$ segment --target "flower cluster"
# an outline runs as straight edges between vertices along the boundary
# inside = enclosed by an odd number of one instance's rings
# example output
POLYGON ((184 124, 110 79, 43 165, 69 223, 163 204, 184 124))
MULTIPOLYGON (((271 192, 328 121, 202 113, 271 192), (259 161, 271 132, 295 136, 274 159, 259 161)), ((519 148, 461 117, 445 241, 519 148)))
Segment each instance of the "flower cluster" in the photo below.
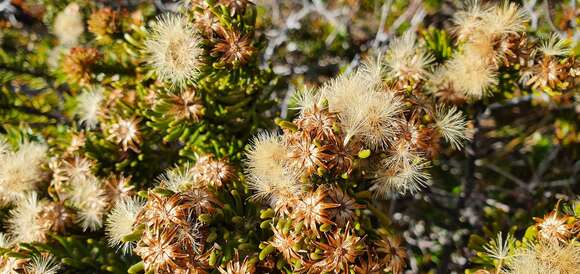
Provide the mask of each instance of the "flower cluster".
POLYGON ((247 176, 256 199, 267 201, 274 209, 275 216, 271 221, 274 235, 262 252, 269 253, 273 247, 278 250, 295 271, 347 273, 359 270, 366 274, 386 269, 400 274, 405 266, 406 253, 399 239, 389 234, 375 235, 376 239, 365 238, 361 228, 362 218, 361 211, 365 206, 358 203, 352 193, 358 191, 357 197, 365 197, 363 193, 371 191, 379 198, 414 193, 429 182, 429 161, 438 154, 441 140, 445 139, 454 147, 460 149, 468 137, 466 120, 458 109, 441 106, 424 94, 423 85, 427 75, 426 67, 432 58, 415 43, 413 35, 407 34, 393 42, 384 61, 368 62, 351 74, 338 77, 318 90, 305 90, 296 96, 297 117, 292 121, 278 121, 284 134, 262 134, 256 137, 247 155, 247 176))
MULTIPOLYGON (((559 209, 555 209, 542 218, 534 218, 536 224, 528 228, 524 237, 519 244, 509 235, 504 239, 500 233, 496 239, 484 246, 484 255, 494 259, 495 273, 513 274, 534 273, 577 273, 580 259, 580 247, 577 241, 579 234, 580 222, 577 216, 564 214, 560 213, 559 209)), ((485 269, 481 269, 476 273, 492 273, 485 269)))
POLYGON ((429 176, 426 172, 431 158, 437 155, 440 140, 445 139, 454 147, 461 148, 462 142, 468 138, 467 123, 461 113, 455 108, 449 108, 433 103, 417 89, 412 93, 406 92, 406 85, 397 80, 385 80, 381 64, 371 62, 351 75, 339 77, 317 91, 307 90, 297 96, 298 117, 292 122, 282 121, 278 123, 284 128, 284 135, 263 134, 255 139, 253 147, 248 154, 249 179, 257 197, 269 199, 272 205, 300 193, 302 187, 301 182, 308 182, 311 176, 322 177, 327 174, 348 179, 354 169, 359 168, 356 173, 372 181, 371 190, 381 197, 396 194, 414 193, 429 182, 429 176))
POLYGON ((454 32, 457 38, 457 43, 460 49, 458 53, 436 70, 430 84, 434 93, 443 100, 454 102, 461 102, 467 100, 478 100, 490 96, 495 86, 501 81, 499 75, 507 68, 514 68, 520 76, 520 80, 522 84, 542 91, 565 90, 576 84, 578 71, 578 67, 573 56, 569 56, 569 47, 554 34, 544 42, 530 41, 525 32, 528 16, 524 10, 514 3, 506 2, 500 5, 483 5, 475 1, 469 5, 467 9, 454 15, 454 32))
POLYGON ((159 273, 188 273, 194 271, 201 273, 210 268, 208 260, 216 246, 205 247, 208 234, 207 220, 221 208, 222 204, 213 193, 221 188, 233 178, 234 170, 229 164, 222 160, 217 160, 210 156, 201 156, 193 167, 187 165, 181 168, 177 167, 169 170, 159 178, 159 186, 154 189, 142 194, 146 199, 146 203, 140 198, 130 198, 122 200, 115 205, 107 220, 107 229, 110 244, 119 248, 126 252, 132 251, 142 258, 144 270, 159 273))

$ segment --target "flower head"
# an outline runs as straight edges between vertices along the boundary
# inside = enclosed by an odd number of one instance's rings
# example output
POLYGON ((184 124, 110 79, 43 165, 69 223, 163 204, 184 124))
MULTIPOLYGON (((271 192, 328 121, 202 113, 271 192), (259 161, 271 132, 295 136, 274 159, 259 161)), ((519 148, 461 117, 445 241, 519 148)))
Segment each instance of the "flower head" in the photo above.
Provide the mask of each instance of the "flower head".
POLYGON ((73 221, 73 214, 70 209, 65 206, 63 202, 50 202, 44 204, 42 210, 39 214, 38 218, 40 223, 49 231, 53 232, 62 233, 68 225, 69 226, 73 221))
POLYGON ((30 262, 26 265, 25 270, 25 274, 56 274, 60 270, 61 266, 57 259, 53 256, 49 254, 40 254, 33 257, 30 262))
POLYGON ((558 38, 558 34, 554 33, 547 39, 543 41, 539 47, 539 49, 544 55, 549 56, 565 56, 569 54, 571 49, 569 43, 565 40, 558 38))
POLYGON ((106 138, 116 143, 121 145, 123 151, 126 151, 130 149, 136 152, 140 152, 140 149, 138 147, 141 141, 141 133, 138 125, 141 119, 138 118, 132 118, 128 119, 118 119, 118 121, 109 127, 107 131, 109 136, 106 138))
POLYGON ((169 95, 171 96, 167 100, 169 104, 167 111, 168 115, 176 119, 181 120, 189 120, 195 122, 199 122, 205 113, 205 109, 200 99, 196 96, 196 92, 192 89, 188 89, 178 94, 169 95))
POLYGON ((119 176, 111 176, 107 178, 104 184, 104 189, 106 193, 109 203, 112 205, 121 200, 129 198, 134 192, 134 186, 130 184, 131 176, 125 176, 121 175, 119 176))
POLYGON ((159 185, 170 190, 174 192, 180 192, 184 190, 193 186, 195 182, 193 168, 188 162, 182 167, 176 167, 166 170, 164 174, 160 175, 158 179, 159 185))
POLYGON ((504 239, 501 232, 497 234, 497 239, 494 239, 489 243, 484 246, 484 249, 488 255, 492 258, 499 260, 504 260, 510 257, 510 253, 514 250, 511 250, 512 246, 515 242, 511 235, 512 234, 508 234, 506 238, 504 239))
POLYGON ((55 19, 54 26, 54 32, 59 39, 61 43, 67 46, 71 46, 76 44, 79 38, 84 31, 84 25, 82 15, 80 11, 80 6, 76 3, 72 2, 64 10, 59 13, 55 19))
POLYGON ((428 75, 427 66, 435 59, 424 50, 416 46, 416 35, 412 32, 406 32, 400 37, 393 40, 389 48, 385 57, 387 68, 387 74, 392 78, 401 81, 418 81, 424 79, 428 75))
POLYGON ((552 211, 546 215, 542 218, 533 218, 536 222, 536 226, 538 229, 538 234, 539 238, 544 240, 548 240, 567 241, 572 234, 573 225, 567 223, 567 216, 563 216, 559 217, 556 211, 552 211))
POLYGON ((397 274, 402 274, 406 264, 406 260, 408 256, 404 246, 403 246, 401 238, 397 237, 384 237, 376 242, 376 249, 377 253, 383 255, 379 258, 387 267, 392 273, 397 274))
POLYGON ((351 231, 348 224, 344 231, 338 230, 326 235, 327 243, 317 243, 318 247, 324 251, 324 259, 313 265, 323 270, 321 272, 344 273, 348 273, 349 265, 350 264, 354 263, 358 255, 364 251, 359 245, 362 239, 361 238, 351 234, 351 231))
POLYGON ((195 30, 184 16, 166 14, 159 17, 152 25, 149 37, 145 44, 145 49, 149 63, 155 70, 160 80, 169 80, 172 84, 183 86, 187 80, 194 79, 199 71, 201 63, 201 56, 203 52, 200 46, 201 41, 195 30))
POLYGON ((236 254, 233 259, 229 261, 226 265, 225 269, 221 267, 217 268, 221 274, 251 274, 255 272, 255 268, 254 265, 249 262, 249 257, 247 256, 242 260, 241 260, 238 252, 236 249, 236 254))
POLYGON ((82 92, 77 98, 78 105, 75 110, 76 115, 78 115, 80 122, 90 129, 95 128, 98 122, 98 115, 101 115, 100 108, 101 104, 104 98, 102 88, 96 87, 92 87, 82 92))
POLYGON ((329 209, 329 214, 338 226, 341 227, 345 225, 354 219, 356 210, 364 208, 365 207, 357 203, 356 203, 355 199, 351 197, 346 193, 337 187, 333 187, 328 190, 328 198, 331 203, 340 205, 338 207, 329 209))
POLYGON ((295 248, 296 244, 300 242, 301 239, 298 236, 291 233, 285 233, 280 229, 279 229, 272 225, 272 231, 274 234, 272 238, 268 243, 277 249, 288 262, 294 259, 299 259, 300 257, 298 252, 295 248))
POLYGON ((456 107, 452 107, 448 109, 442 107, 438 107, 435 113, 434 118, 437 128, 446 141, 450 143, 452 147, 456 149, 460 149, 463 145, 464 141, 470 139, 466 132, 467 123, 464 116, 456 107))
POLYGON ((511 258, 507 262, 507 269, 506 274, 527 274, 531 273, 535 274, 546 273, 578 273, 578 263, 580 260, 580 247, 576 241, 569 241, 564 243, 560 243, 552 241, 540 241, 540 242, 519 248, 511 258))
POLYGON ((234 30, 229 30, 219 26, 217 32, 219 35, 218 41, 215 45, 211 52, 212 56, 220 56, 219 58, 220 62, 236 66, 246 64, 255 51, 255 48, 251 44, 251 38, 247 35, 242 36, 240 33, 234 30))
POLYGON ((109 244, 114 247, 121 249, 123 253, 128 253, 132 247, 132 243, 123 241, 123 237, 133 232, 134 224, 140 211, 144 206, 144 201, 138 198, 126 198, 118 201, 113 208, 108 216, 105 224, 105 228, 109 244))
POLYGON ((33 142, 23 142, 16 151, 9 151, 6 146, 4 153, 0 153, 0 198, 7 201, 14 201, 26 193, 35 189, 37 183, 41 181, 43 177, 42 165, 47 161, 46 155, 48 148, 46 145, 33 142))
POLYGON ((47 233, 48 231, 39 218, 45 204, 39 200, 36 192, 31 192, 26 196, 19 199, 16 203, 15 207, 10 212, 10 217, 8 221, 8 230, 14 242, 20 243, 21 242, 27 243, 34 242, 41 242, 46 240, 47 233))
POLYGON ((139 255, 143 260, 145 267, 145 271, 153 271, 157 273, 172 273, 180 269, 186 268, 186 259, 189 255, 182 250, 176 236, 178 232, 178 227, 150 231, 148 229, 142 237, 135 249, 135 253, 139 255))
POLYGON ((234 175, 234 168, 224 159, 214 159, 214 157, 210 155, 206 155, 198 158, 197 162, 193 168, 194 179, 195 183, 205 187, 209 186, 220 187, 229 181, 234 175))
POLYGON ((387 197, 390 195, 403 195, 409 193, 414 194, 430 182, 430 174, 424 170, 429 167, 429 162, 426 161, 420 158, 416 158, 408 163, 402 163, 395 165, 386 167, 378 171, 378 178, 374 180, 371 190, 377 195, 383 197, 387 197))
POLYGON ((307 193, 299 199, 297 204, 294 209, 291 216, 295 223, 304 222, 304 226, 316 235, 319 235, 318 225, 325 224, 333 224, 329 215, 330 214, 329 209, 335 208, 341 205, 327 202, 327 197, 326 188, 321 186, 316 191, 307 193))
POLYGON ((96 230, 102 226, 102 219, 108 207, 108 200, 105 192, 101 185, 101 181, 93 175, 82 178, 77 178, 72 181, 72 188, 70 192, 71 197, 70 198, 74 206, 78 211, 77 218, 84 230, 96 230))
POLYGON ((329 145, 323 145, 317 144, 315 140, 308 135, 302 135, 297 138, 291 140, 289 143, 287 158, 290 167, 298 171, 306 176, 313 174, 318 168, 326 168, 325 162, 331 159, 331 155, 328 154, 328 150, 332 147, 329 145))
POLYGON ((292 197, 297 195, 301 192, 301 188, 297 180, 299 176, 285 166, 287 151, 283 145, 280 136, 268 133, 262 133, 253 139, 251 148, 247 152, 246 168, 250 188, 255 191, 254 198, 260 200, 265 200, 273 204, 279 199, 287 197, 292 197))
POLYGON ((62 64, 62 69, 66 74, 71 82, 80 82, 80 84, 86 84, 91 78, 93 66, 95 64, 98 62, 101 55, 96 48, 86 48, 74 47, 76 48, 71 48, 70 52, 64 57, 62 64))
POLYGON ((455 79, 454 82, 455 87, 467 97, 474 99, 480 99, 489 95, 490 93, 490 88, 497 83, 496 72, 493 67, 482 60, 480 54, 472 55, 462 53, 453 58, 448 65, 446 73, 449 73, 450 79, 455 79))

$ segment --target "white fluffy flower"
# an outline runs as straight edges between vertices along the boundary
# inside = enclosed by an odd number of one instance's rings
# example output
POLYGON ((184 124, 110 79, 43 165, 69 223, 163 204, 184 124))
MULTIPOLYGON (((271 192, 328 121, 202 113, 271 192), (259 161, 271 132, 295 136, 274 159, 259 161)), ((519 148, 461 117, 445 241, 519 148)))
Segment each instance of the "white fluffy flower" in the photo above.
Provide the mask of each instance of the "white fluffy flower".
POLYGON ((71 201, 78 211, 77 218, 84 230, 96 230, 102 226, 102 220, 108 205, 105 192, 101 186, 99 179, 93 176, 87 176, 82 178, 74 178, 71 182, 72 187, 71 196, 71 201))
POLYGON ((47 146, 43 144, 31 142, 26 142, 21 144, 17 151, 9 151, 5 145, 1 145, 3 151, 0 155, 0 198, 7 201, 14 201, 27 192, 35 189, 38 182, 42 181, 42 165, 47 159, 46 154, 47 150, 47 146))
POLYGON ((59 39, 62 44, 66 46, 73 46, 78 43, 78 39, 84 31, 84 25, 82 15, 80 11, 80 6, 75 2, 69 4, 66 8, 57 15, 54 24, 54 33, 59 39))
POLYGON ((49 254, 43 254, 41 255, 37 255, 33 257, 30 262, 26 265, 26 269, 25 273, 30 274, 56 274, 61 267, 60 263, 58 263, 57 259, 53 256, 49 254))
POLYGON ((469 139, 469 136, 466 134, 467 130, 467 122, 463 114, 455 107, 448 108, 442 107, 438 107, 435 113, 435 118, 434 116, 435 123, 441 134, 447 142, 448 142, 456 149, 461 149, 464 141, 469 139))
POLYGON ((75 114, 78 115, 80 122, 90 129, 95 127, 98 122, 98 116, 100 112, 100 105, 104 98, 102 88, 93 87, 82 92, 77 98, 77 106, 75 110, 75 114))
POLYGON ((132 243, 122 241, 123 237, 133 232, 133 226, 139 212, 144 206, 144 201, 138 198, 127 198, 118 201, 111 211, 106 221, 105 227, 109 244, 114 247, 117 247, 123 251, 123 253, 128 253, 132 247, 132 243))
POLYGON ((186 81, 194 78, 198 73, 201 62, 200 58, 203 51, 200 46, 201 41, 195 30, 185 17, 177 15, 166 14, 161 16, 152 25, 148 40, 145 43, 145 49, 150 65, 156 70, 159 80, 167 80, 176 85, 183 85, 186 81))
POLYGON ((46 234, 46 230, 39 221, 38 216, 41 212, 43 208, 41 201, 39 201, 36 192, 32 192, 24 197, 17 200, 15 208, 10 211, 10 217, 8 221, 8 230, 14 242, 23 242, 27 243, 45 240, 46 234))

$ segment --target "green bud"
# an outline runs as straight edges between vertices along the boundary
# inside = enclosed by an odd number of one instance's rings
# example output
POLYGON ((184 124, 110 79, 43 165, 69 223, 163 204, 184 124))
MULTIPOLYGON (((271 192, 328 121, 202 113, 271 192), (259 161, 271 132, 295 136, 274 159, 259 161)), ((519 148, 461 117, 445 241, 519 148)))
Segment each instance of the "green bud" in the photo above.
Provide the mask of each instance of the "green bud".
POLYGON ((311 254, 310 252, 310 258, 313 260, 321 260, 322 258, 323 257, 317 254, 312 252, 311 254))
POLYGON ((199 221, 207 224, 211 223, 212 219, 213 219, 211 215, 204 213, 199 215, 198 214, 198 219, 199 221))
POLYGON ((332 225, 328 224, 324 224, 322 225, 321 225, 319 229, 321 232, 325 232, 329 231, 332 227, 332 225))
POLYGON ((359 158, 364 159, 368 158, 371 154, 371 151, 369 149, 365 149, 360 151, 359 150, 358 156, 359 158))
POLYGON ((291 122, 284 120, 280 119, 276 119, 276 124, 281 127, 281 128, 290 130, 291 132, 295 132, 299 129, 298 128, 296 125, 291 122))
POLYGON ((211 252, 208 262, 210 266, 215 266, 217 262, 218 257, 216 252, 214 251, 212 252, 211 252))
POLYGON ((157 194, 167 197, 172 195, 176 193, 168 189, 159 187, 157 187, 152 190, 152 191, 157 194))
POLYGON ((142 261, 139 262, 131 266, 127 271, 130 274, 138 273, 144 270, 144 262, 142 261))
POLYGON ((210 232, 207 238, 206 239, 206 240, 208 243, 212 243, 217 240, 218 235, 215 231, 211 231, 213 232, 210 232))
POLYGON ((266 220, 262 222, 261 221, 260 228, 263 229, 267 229, 271 227, 271 220, 266 220))
POLYGON ((239 224, 243 222, 243 218, 239 216, 236 216, 232 217, 231 221, 235 224, 239 224))
POLYGON ((259 260, 263 260, 271 253, 276 249, 273 246, 269 245, 262 249, 262 250, 259 254, 259 260))

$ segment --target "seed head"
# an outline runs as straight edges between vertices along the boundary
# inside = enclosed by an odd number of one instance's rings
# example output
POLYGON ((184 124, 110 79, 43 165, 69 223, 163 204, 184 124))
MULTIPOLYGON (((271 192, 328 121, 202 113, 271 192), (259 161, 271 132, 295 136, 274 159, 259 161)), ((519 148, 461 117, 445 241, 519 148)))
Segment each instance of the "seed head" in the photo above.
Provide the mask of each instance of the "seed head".
POLYGON ((192 26, 184 16, 166 14, 160 16, 152 25, 148 39, 145 43, 145 50, 149 63, 157 73, 159 79, 163 81, 170 81, 173 85, 184 86, 187 80, 193 80, 198 74, 201 64, 202 66, 201 58, 203 51, 200 46, 201 40, 192 26))

